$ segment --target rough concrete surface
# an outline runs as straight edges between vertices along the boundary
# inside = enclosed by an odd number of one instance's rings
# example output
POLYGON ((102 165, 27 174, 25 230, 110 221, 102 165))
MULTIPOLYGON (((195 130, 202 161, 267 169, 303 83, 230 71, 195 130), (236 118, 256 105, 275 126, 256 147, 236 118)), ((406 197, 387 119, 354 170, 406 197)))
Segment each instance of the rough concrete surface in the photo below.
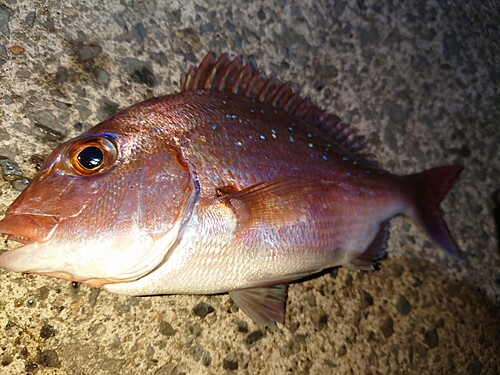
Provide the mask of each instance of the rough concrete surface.
MULTIPOLYGON (((35 172, 32 155, 46 154, 64 139, 68 139, 122 108, 144 99, 178 90, 179 75, 211 49, 244 55, 268 72, 293 82, 319 104, 354 124, 369 140, 383 165, 393 172, 408 173, 443 164, 460 163, 466 169, 442 206, 449 226, 468 259, 462 263, 451 259, 434 247, 414 225, 399 217, 392 221, 388 257, 377 272, 369 273, 338 269, 290 287, 286 322, 282 335, 262 331, 232 303, 227 295, 132 297, 114 295, 98 289, 42 277, 0 271, 0 374, 69 374, 296 374, 499 374, 500 281, 498 235, 494 217, 494 192, 500 188, 499 51, 498 2, 418 0, 402 2, 346 1, 291 2, 282 0, 253 2, 130 0, 95 1, 0 0, 0 152, 3 177, 0 181, 0 216, 35 172)), ((2 250, 15 245, 1 242, 2 250)))

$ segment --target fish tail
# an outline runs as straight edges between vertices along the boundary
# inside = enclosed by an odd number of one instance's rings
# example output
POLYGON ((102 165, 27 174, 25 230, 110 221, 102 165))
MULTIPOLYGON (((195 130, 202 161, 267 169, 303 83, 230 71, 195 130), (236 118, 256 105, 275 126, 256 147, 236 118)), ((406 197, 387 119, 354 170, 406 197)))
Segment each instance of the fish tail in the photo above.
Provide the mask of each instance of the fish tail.
POLYGON ((407 176, 408 179, 414 193, 413 209, 409 215, 414 219, 417 224, 421 226, 430 238, 445 251, 454 258, 463 259, 464 255, 451 235, 439 209, 439 205, 453 185, 456 179, 463 168, 457 164, 438 167, 415 174, 407 176))

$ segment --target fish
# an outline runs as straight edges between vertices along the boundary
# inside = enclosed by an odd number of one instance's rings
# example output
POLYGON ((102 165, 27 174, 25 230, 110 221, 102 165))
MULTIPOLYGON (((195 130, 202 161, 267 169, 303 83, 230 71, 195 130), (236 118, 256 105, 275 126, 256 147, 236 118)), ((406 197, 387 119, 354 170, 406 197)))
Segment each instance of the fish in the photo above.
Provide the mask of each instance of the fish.
POLYGON ((7 210, 0 224, 0 232, 6 239, 20 242, 21 246, 0 255, 0 267, 8 271, 37 274, 101 287, 110 292, 129 295, 212 294, 227 293, 237 306, 260 326, 273 329, 284 323, 288 285, 331 268, 342 266, 362 270, 374 270, 386 255, 390 219, 399 214, 412 219, 435 244, 452 257, 460 259, 464 256, 445 223, 439 206, 462 170, 461 166, 449 164, 414 174, 398 175, 383 170, 364 138, 354 127, 315 105, 309 97, 304 98, 288 84, 272 76, 267 77, 251 64, 225 54, 219 57, 211 50, 197 67, 191 67, 181 78, 181 90, 176 93, 147 100, 127 108, 56 148, 43 164, 31 182, 7 210))

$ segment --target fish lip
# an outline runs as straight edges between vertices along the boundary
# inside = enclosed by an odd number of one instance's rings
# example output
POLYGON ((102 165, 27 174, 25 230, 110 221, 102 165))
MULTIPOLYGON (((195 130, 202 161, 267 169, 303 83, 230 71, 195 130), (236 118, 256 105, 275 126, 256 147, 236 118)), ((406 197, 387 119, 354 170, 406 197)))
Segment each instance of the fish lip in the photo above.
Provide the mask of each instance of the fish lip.
POLYGON ((34 242, 34 240, 29 238, 18 235, 11 234, 1 233, 2 236, 4 236, 6 240, 10 241, 14 241, 23 244, 21 245, 26 245, 30 244, 34 242))
POLYGON ((7 214, 0 222, 0 234, 8 240, 16 241, 24 245, 28 245, 37 242, 41 243, 49 241, 52 237, 59 222, 55 216, 47 216, 28 214, 7 214))

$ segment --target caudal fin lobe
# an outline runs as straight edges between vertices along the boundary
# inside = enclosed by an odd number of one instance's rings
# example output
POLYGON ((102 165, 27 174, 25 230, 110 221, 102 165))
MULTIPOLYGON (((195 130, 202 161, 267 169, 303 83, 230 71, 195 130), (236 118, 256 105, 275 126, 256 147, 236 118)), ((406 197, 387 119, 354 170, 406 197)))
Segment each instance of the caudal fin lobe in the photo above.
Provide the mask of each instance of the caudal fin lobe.
POLYGON ((411 215, 414 220, 421 226, 432 240, 450 255, 463 260, 464 256, 451 235, 439 209, 439 204, 445 197, 463 168, 457 165, 449 165, 435 168, 416 174, 408 176, 409 182, 414 190, 415 194, 414 209, 411 215))

